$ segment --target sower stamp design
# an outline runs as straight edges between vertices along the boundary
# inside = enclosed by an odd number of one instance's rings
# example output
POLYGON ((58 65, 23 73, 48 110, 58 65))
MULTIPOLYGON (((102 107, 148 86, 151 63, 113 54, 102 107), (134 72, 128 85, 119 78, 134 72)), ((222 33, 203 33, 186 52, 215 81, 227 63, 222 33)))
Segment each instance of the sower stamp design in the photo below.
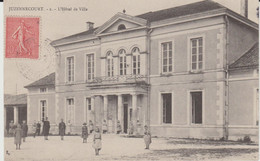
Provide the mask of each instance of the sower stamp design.
POLYGON ((39 55, 39 30, 40 18, 34 17, 7 17, 6 20, 6 58, 25 58, 38 59, 39 55))

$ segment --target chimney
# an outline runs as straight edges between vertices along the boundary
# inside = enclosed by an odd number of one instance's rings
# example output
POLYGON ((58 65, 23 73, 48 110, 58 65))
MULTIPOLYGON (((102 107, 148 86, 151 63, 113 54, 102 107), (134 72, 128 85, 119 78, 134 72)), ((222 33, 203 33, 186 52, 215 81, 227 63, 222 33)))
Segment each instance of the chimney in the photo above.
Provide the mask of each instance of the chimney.
POLYGON ((88 22, 90 21, 86 22, 87 26, 87 30, 89 30, 94 28, 94 23, 92 22, 88 22))
POLYGON ((247 18, 248 18, 248 0, 241 0, 241 15, 247 18))

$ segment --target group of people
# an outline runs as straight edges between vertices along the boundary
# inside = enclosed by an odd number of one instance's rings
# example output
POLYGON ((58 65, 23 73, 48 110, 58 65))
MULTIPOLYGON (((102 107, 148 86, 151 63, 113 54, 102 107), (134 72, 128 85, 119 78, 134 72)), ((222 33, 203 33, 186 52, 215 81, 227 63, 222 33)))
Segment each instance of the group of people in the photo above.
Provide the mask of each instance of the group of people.
MULTIPOLYGON (((94 132, 93 137, 93 144, 92 146, 95 150, 95 154, 98 155, 102 147, 102 137, 99 127, 95 127, 95 129, 94 130, 94 125, 92 121, 90 119, 88 127, 87 123, 83 123, 82 128, 82 134, 81 136, 83 140, 83 143, 87 143, 87 141, 88 135, 94 132)), ((13 135, 14 137, 14 142, 16 145, 16 150, 20 149, 21 143, 22 138, 24 143, 27 136, 28 130, 28 124, 27 126, 25 119, 22 124, 20 124, 15 125, 12 120, 9 125, 9 135, 13 135)), ((145 149, 149 149, 149 145, 151 144, 151 134, 149 130, 148 131, 148 126, 144 125, 144 140, 146 147, 145 149)), ((48 137, 50 128, 50 121, 49 123, 47 116, 46 118, 43 122, 43 127, 42 134, 44 135, 44 139, 48 141, 48 137)), ((61 140, 64 140, 64 137, 66 133, 66 125, 62 118, 59 124, 59 134, 61 138, 61 140)), ((34 139, 36 135, 40 136, 41 123, 38 121, 36 124, 36 120, 33 125, 33 131, 34 131, 33 135, 34 139)), ((107 133, 108 129, 107 125, 106 120, 104 120, 102 126, 103 133, 107 133)), ((121 126, 120 121, 117 121, 117 134, 120 134, 122 130, 121 126)), ((133 134, 133 126, 132 122, 130 126, 130 130, 129 134, 133 134)))

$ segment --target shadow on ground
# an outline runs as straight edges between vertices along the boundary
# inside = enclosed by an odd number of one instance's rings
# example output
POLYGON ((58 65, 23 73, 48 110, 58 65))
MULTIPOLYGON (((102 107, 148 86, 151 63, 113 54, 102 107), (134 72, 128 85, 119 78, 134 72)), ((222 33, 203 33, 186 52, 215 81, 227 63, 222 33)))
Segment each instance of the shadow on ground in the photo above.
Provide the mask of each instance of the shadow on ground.
POLYGON ((225 141, 213 140, 209 140, 193 139, 175 139, 177 140, 166 139, 168 140, 167 143, 170 144, 183 144, 181 145, 185 144, 198 145, 211 145, 215 146, 232 145, 245 145, 258 146, 258 144, 254 143, 246 142, 230 141, 225 141))
POLYGON ((168 160, 175 160, 173 159, 180 160, 190 160, 192 157, 192 160, 217 159, 225 158, 226 157, 239 156, 245 154, 256 153, 258 152, 258 148, 249 149, 243 148, 237 149, 229 148, 225 148, 205 149, 183 148, 179 148, 181 149, 175 149, 155 150, 151 150, 151 152, 145 154, 139 155, 133 157, 123 156, 119 158, 113 158, 113 160, 145 160, 149 158, 149 160, 158 160, 161 158, 168 160))

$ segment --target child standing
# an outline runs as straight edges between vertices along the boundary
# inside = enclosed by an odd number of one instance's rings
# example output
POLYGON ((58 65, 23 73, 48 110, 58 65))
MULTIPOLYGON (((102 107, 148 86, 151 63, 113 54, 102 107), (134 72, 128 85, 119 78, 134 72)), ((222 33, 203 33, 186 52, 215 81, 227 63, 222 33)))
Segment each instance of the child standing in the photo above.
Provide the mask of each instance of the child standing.
POLYGON ((93 139, 93 147, 95 150, 95 154, 98 155, 99 155, 99 152, 101 149, 102 148, 101 135, 100 131, 98 127, 96 127, 93 139))
POLYGON ((85 123, 83 123, 82 129, 82 133, 83 143, 86 143, 87 142, 88 132, 87 124, 85 123))
POLYGON ((144 141, 146 145, 146 148, 144 149, 149 149, 149 145, 150 145, 152 141, 151 140, 151 134, 149 130, 148 131, 148 127, 146 124, 144 127, 144 141))
POLYGON ((18 124, 16 129, 14 131, 14 142, 16 145, 16 150, 19 149, 20 149, 21 142, 22 138, 22 131, 21 126, 22 125, 18 124))

